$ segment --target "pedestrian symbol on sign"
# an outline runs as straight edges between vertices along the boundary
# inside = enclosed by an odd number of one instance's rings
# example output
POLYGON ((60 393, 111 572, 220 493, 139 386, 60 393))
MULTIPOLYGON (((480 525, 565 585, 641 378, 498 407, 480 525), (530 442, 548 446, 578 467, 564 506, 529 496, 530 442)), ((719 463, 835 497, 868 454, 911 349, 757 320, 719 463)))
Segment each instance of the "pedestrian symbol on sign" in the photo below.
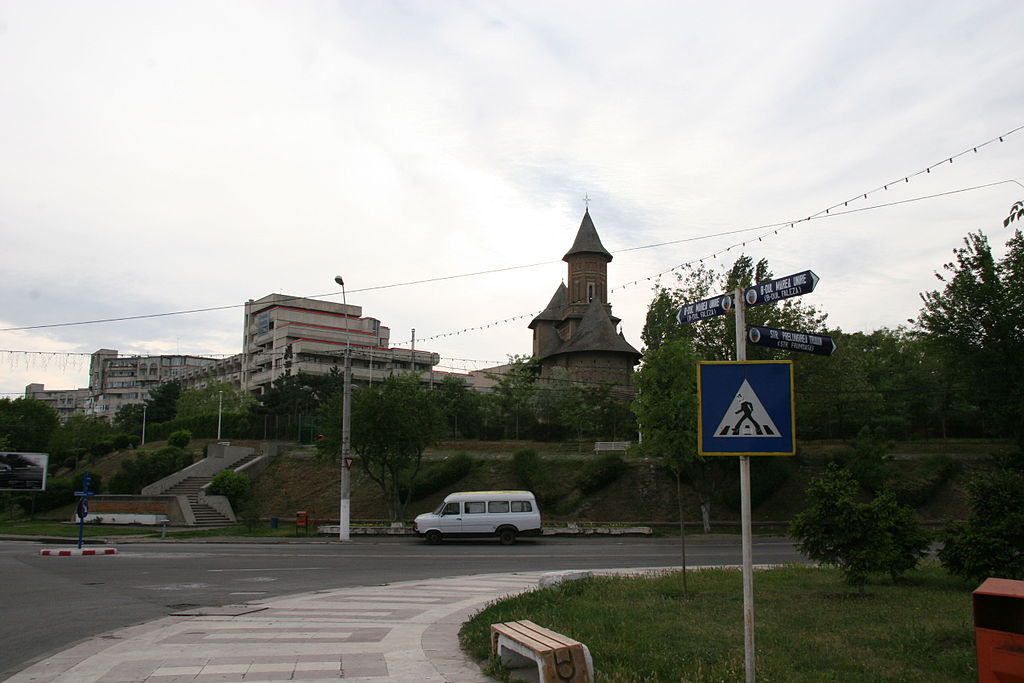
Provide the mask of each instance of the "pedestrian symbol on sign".
POLYGON ((778 430, 748 381, 744 379, 732 402, 719 423, 715 433, 716 437, 746 437, 779 438, 778 430))

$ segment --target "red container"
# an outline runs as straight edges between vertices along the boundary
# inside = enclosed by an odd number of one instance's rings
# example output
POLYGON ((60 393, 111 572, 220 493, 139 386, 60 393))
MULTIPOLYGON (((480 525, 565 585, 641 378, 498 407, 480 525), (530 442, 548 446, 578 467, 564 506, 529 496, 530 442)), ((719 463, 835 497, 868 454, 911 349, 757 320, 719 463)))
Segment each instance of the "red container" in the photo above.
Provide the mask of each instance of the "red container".
POLYGON ((979 683, 1024 683, 1024 581, 989 578, 973 592, 973 602, 979 683))

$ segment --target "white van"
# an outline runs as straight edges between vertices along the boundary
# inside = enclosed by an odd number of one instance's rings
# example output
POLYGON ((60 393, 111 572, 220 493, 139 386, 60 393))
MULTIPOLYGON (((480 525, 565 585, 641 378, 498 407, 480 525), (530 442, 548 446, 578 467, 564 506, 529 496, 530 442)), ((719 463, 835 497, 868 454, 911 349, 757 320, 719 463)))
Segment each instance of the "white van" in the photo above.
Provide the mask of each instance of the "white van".
POLYGON ((518 535, 541 535, 541 518, 534 494, 528 491, 478 491, 473 492, 458 492, 448 495, 434 512, 418 515, 415 519, 415 531, 430 543, 438 543, 445 537, 476 537, 497 536, 503 545, 512 545, 518 535))

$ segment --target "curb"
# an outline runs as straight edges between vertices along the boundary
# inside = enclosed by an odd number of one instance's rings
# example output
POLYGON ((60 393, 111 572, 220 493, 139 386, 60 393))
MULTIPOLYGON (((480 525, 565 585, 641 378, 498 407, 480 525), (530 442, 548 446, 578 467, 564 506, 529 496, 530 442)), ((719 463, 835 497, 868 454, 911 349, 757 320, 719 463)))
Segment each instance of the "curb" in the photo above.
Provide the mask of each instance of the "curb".
POLYGON ((85 549, 75 548, 73 549, 44 549, 40 550, 40 555, 47 556, 81 556, 104 555, 110 555, 117 554, 116 548, 93 548, 85 549))

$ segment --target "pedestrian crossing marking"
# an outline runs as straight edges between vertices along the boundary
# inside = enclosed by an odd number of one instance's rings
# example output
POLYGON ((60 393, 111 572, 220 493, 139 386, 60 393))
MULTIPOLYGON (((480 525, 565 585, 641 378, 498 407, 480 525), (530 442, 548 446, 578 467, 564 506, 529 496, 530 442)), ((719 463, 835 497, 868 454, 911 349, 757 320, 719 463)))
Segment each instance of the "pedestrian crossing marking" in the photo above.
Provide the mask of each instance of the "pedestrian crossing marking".
POLYGON ((728 438, 779 438, 779 431, 748 381, 744 379, 740 387, 719 423, 715 433, 715 437, 728 438))

